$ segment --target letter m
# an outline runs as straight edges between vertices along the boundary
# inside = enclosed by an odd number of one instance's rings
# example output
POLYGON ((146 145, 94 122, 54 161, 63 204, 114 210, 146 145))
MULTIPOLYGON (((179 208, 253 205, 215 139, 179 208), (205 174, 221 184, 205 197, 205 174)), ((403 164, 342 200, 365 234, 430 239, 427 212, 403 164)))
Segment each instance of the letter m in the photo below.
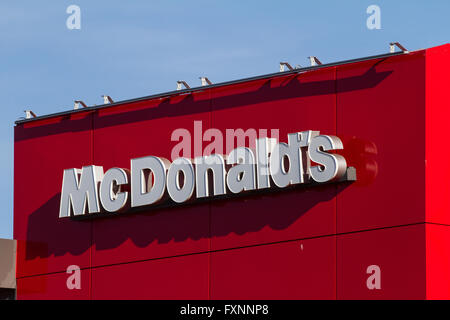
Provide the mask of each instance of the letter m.
POLYGON ((88 213, 96 213, 100 212, 100 206, 98 194, 99 185, 103 177, 103 167, 99 166, 84 166, 81 170, 76 168, 70 169, 65 169, 63 175, 63 180, 60 205, 59 218, 72 216, 85 215, 88 208, 88 213))
POLYGON ((236 147, 246 147, 245 141, 247 137, 249 143, 247 147, 254 149, 256 144, 257 134, 256 129, 250 128, 245 131, 241 128, 235 129, 237 130, 231 129, 226 129, 226 153, 229 154, 235 147, 235 141, 237 142, 236 147))

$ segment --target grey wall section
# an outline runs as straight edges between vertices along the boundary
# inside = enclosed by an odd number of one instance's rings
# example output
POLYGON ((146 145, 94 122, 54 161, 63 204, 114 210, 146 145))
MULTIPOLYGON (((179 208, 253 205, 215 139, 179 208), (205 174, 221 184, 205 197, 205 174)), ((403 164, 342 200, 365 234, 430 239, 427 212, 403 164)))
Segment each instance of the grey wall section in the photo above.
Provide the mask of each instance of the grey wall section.
POLYGON ((15 289, 16 287, 15 269, 16 263, 16 241, 8 239, 0 239, 0 289, 15 289))

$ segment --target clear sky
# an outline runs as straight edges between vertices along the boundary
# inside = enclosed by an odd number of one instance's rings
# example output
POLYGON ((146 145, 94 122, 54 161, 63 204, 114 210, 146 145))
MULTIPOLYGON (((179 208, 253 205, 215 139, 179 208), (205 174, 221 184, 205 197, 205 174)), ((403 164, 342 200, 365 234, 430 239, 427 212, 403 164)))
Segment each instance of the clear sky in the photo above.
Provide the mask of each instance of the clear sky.
POLYGON ((385 53, 389 50, 388 42, 398 41, 411 51, 447 43, 450 38, 450 0, 420 0, 372 1, 361 0, 267 1, 263 0, 217 1, 136 0, 132 1, 44 0, 36 1, 0 0, 0 134, 0 238, 13 238, 13 122, 23 115, 23 110, 29 107, 38 115, 73 109, 73 99, 82 99, 89 105, 102 104, 101 94, 108 94, 116 101, 174 90, 178 79, 185 80, 193 86, 199 85, 199 76, 206 75, 213 83, 279 71, 279 61, 288 61, 292 64, 308 65, 307 56, 315 55, 324 63, 385 53), (365 12, 370 5, 378 5, 380 9, 381 29, 368 29, 366 22, 370 15, 365 12), (78 5, 81 12, 80 29, 68 29, 66 23, 70 15, 65 10, 71 5, 78 5))

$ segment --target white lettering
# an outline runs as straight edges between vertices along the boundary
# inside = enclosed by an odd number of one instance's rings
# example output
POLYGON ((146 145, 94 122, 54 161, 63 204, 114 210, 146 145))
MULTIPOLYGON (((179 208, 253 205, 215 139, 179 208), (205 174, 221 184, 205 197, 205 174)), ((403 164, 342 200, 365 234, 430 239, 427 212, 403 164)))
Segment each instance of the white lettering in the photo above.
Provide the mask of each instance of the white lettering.
MULTIPOLYGON (((323 183, 342 179, 347 171, 347 163, 344 157, 333 152, 344 148, 341 140, 335 136, 319 135, 319 131, 305 131, 288 134, 288 143, 277 143, 277 139, 264 137, 257 139, 254 144, 256 150, 246 147, 238 147, 225 156, 218 154, 195 157, 193 162, 188 158, 183 157, 174 159, 172 163, 166 159, 154 156, 131 159, 130 169, 112 168, 104 173, 101 166, 85 166, 81 169, 64 169, 59 218, 97 213, 102 209, 107 212, 118 212, 129 206, 137 207, 155 204, 167 198, 176 203, 182 203, 191 199, 195 193, 197 198, 224 195, 228 193, 235 194, 252 190, 269 188, 272 182, 279 188, 284 188, 290 185, 302 184, 314 182, 323 183)), ((355 179, 354 174, 346 179, 355 179)), ((182 137, 178 133, 175 138, 182 137)), ((199 126, 201 122, 193 125, 199 126)))

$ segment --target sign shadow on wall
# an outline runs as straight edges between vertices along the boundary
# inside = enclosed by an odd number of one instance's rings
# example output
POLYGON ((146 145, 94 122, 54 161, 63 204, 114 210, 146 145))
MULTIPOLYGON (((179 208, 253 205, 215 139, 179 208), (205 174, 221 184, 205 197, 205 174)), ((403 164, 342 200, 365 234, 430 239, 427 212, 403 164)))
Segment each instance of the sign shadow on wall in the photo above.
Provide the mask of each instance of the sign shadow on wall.
POLYGON ((171 242, 183 242, 189 239, 194 240, 205 238, 226 236, 232 233, 240 235, 252 232, 257 232, 267 227, 273 230, 281 231, 286 229, 300 219, 316 206, 322 203, 331 201, 348 186, 348 182, 341 184, 331 184, 309 188, 289 188, 261 194, 239 196, 228 199, 214 199, 198 203, 146 210, 115 214, 105 217, 79 220, 70 218, 58 218, 60 194, 56 194, 43 205, 29 216, 27 230, 26 259, 46 258, 52 255, 59 256, 69 253, 73 255, 80 255, 94 245, 97 250, 113 249, 121 245, 124 241, 130 240, 138 247, 144 248, 152 244, 163 244, 171 242), (92 223, 102 223, 107 222, 107 232, 103 232, 101 237, 92 237, 92 223), (210 229, 211 220, 215 222, 215 226, 210 229), (229 209, 221 210, 228 205, 232 205, 229 209))

